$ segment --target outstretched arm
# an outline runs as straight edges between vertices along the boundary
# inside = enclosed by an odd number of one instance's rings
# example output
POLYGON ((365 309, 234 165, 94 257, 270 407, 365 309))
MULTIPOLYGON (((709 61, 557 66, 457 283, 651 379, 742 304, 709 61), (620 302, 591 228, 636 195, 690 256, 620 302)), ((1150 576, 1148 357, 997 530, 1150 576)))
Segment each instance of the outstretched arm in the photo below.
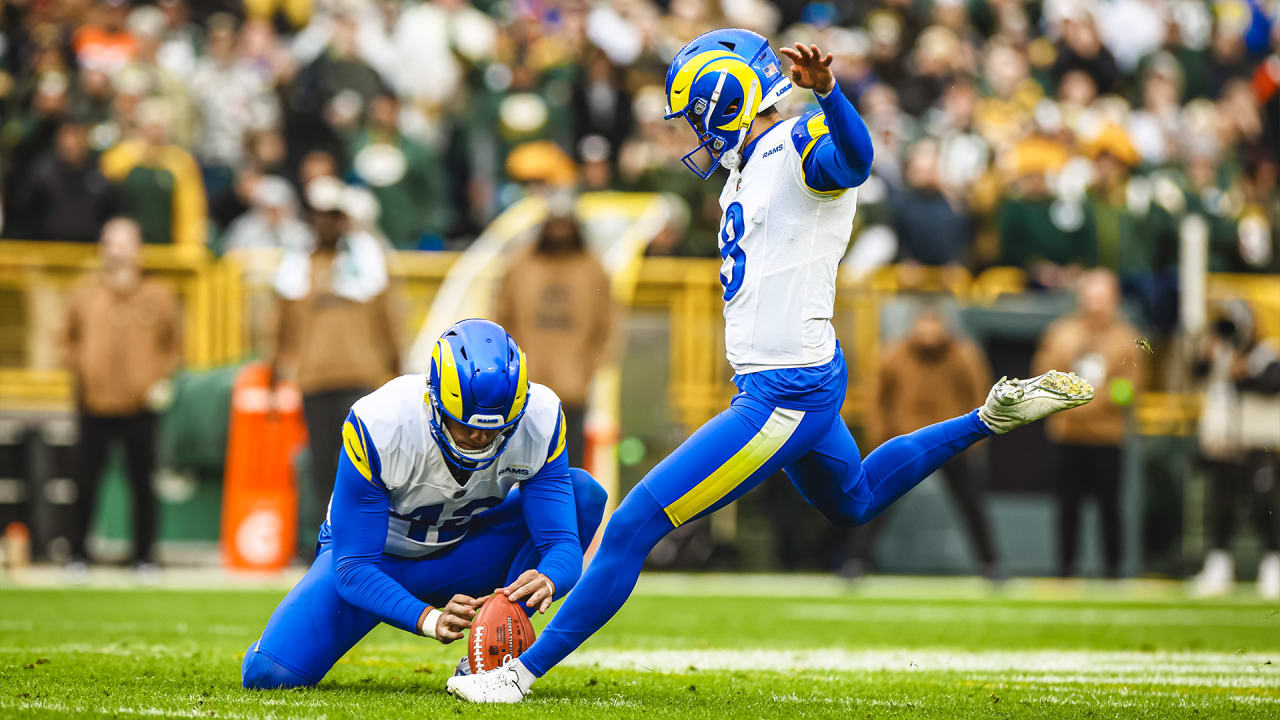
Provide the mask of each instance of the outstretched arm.
POLYGON ((801 150, 804 160, 805 183, 817 192, 833 192, 861 185, 869 176, 874 154, 870 133, 859 114, 838 86, 830 69, 833 58, 829 53, 824 56, 816 45, 797 44, 794 48, 782 48, 781 52, 793 62, 791 73, 792 80, 799 87, 814 90, 823 113, 809 117, 805 130, 811 141, 801 150))

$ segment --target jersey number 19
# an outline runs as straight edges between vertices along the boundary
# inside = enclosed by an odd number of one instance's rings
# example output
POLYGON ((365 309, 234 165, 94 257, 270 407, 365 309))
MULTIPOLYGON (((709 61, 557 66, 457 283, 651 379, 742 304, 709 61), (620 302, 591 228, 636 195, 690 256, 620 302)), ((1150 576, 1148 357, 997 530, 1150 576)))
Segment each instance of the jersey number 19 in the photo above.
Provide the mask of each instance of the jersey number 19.
POLYGON ((421 507, 406 515, 396 515, 410 521, 408 536, 412 541, 423 542, 427 540, 428 531, 434 526, 438 530, 433 542, 442 544, 452 542, 463 535, 473 516, 500 504, 502 498, 486 497, 474 500, 457 509, 441 523, 437 524, 446 505, 442 504, 421 507))

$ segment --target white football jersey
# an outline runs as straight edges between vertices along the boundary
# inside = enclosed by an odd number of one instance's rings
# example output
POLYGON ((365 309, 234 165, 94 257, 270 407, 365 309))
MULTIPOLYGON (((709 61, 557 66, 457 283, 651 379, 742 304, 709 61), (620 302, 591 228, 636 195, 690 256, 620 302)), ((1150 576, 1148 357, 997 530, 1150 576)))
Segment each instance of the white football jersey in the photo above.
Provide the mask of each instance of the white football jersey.
MULTIPOLYGON (((565 435, 558 396, 546 386, 530 382, 526 411, 503 453, 485 469, 473 472, 464 486, 458 484, 430 431, 426 375, 415 374, 397 377, 355 403, 351 409, 368 430, 380 461, 381 481, 390 494, 391 514, 384 553, 405 557, 421 557, 459 542, 466 534, 473 519, 504 501, 512 488, 536 475, 545 463, 564 453, 565 435)), ((348 442, 344 427, 344 445, 348 442)))
POLYGON ((834 308, 837 268, 850 240, 856 205, 856 189, 822 193, 806 186, 802 161, 819 137, 827 133, 824 114, 817 110, 800 117, 783 121, 760 136, 744 169, 732 171, 719 198, 724 215, 719 236, 727 356, 735 372, 743 374, 772 369, 821 365, 832 359, 837 344, 831 320, 834 308))

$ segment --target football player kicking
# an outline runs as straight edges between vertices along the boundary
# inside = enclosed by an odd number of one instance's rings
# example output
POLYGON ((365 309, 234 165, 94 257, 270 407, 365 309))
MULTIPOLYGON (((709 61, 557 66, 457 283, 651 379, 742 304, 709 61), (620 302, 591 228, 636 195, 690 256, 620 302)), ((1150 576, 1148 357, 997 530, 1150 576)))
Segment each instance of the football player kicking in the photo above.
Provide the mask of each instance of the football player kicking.
POLYGON ((460 638, 486 595, 500 587, 529 612, 544 611, 575 584, 582 570, 583 552, 601 521, 607 493, 586 472, 568 467, 564 421, 558 398, 548 387, 528 382, 525 355, 502 327, 485 320, 465 320, 441 335, 433 350, 428 375, 403 375, 356 402, 341 429, 343 444, 335 486, 312 566, 273 613, 260 639, 249 647, 242 665, 242 685, 253 690, 315 685, 349 649, 381 622, 447 643, 460 638))
POLYGON ((626 496, 608 524, 597 553, 574 592, 526 653, 497 670, 449 679, 447 687, 456 696, 475 702, 519 702, 535 682, 607 622, 629 597, 649 550, 672 529, 727 505, 777 471, 783 469, 802 496, 836 525, 851 526, 868 521, 956 454, 980 440, 1091 400, 1093 388, 1074 375, 1054 371, 1030 380, 1002 380, 992 390, 982 408, 888 441, 863 460, 839 413, 846 389, 847 367, 831 324, 837 269, 851 235, 858 186, 869 176, 873 144, 864 123, 835 83, 830 58, 813 45, 782 49, 792 63, 789 81, 765 38, 745 30, 723 29, 700 35, 679 51, 666 74, 669 119, 683 117, 697 133, 698 146, 683 158, 688 168, 706 180, 720 164, 729 171, 720 201, 724 213, 719 237, 727 352, 739 391, 728 409, 700 428, 626 496), (819 109, 784 120, 773 107, 794 85, 816 92, 819 109))

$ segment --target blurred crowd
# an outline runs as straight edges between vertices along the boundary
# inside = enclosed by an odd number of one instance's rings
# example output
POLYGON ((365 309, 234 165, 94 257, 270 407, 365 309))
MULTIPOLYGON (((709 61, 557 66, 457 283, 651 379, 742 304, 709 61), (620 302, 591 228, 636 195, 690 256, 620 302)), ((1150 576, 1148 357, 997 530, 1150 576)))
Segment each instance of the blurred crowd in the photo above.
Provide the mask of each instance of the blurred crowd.
MULTIPOLYGON (((665 235, 651 252, 714 256, 717 183, 697 181, 675 162, 691 143, 686 127, 664 121, 663 74, 676 48, 699 32, 722 26, 745 26, 784 44, 803 39, 834 52, 837 77, 871 126, 877 147, 874 174, 860 195, 858 238, 851 260, 862 269, 891 261, 979 269, 998 264, 1026 267, 1037 286, 1069 286, 1078 267, 1101 266, 1117 272, 1155 321, 1168 322, 1171 279, 1189 216, 1205 219, 1213 271, 1268 272, 1280 269, 1277 164, 1280 159, 1280 67, 1275 4, 1257 0, 897 0, 816 2, 749 0, 547 0, 428 0, 156 0, 2 0, 0 15, 0 119, 3 123, 4 236, 91 241, 106 218, 117 212, 138 221, 148 242, 234 247, 307 243, 306 224, 289 224, 304 208, 305 184, 332 175, 363 191, 356 213, 397 249, 426 249, 462 246, 531 183, 670 192, 688 202, 688 223, 665 235)), ((807 93, 793 93, 788 111, 813 102, 807 93)))
MULTIPOLYGON (((272 248, 286 251, 272 282, 279 305, 272 365, 302 385, 309 422, 328 427, 358 395, 399 370, 396 294, 382 250, 462 249, 502 210, 537 187, 663 192, 685 209, 648 249, 651 254, 716 257, 719 183, 696 179, 678 161, 694 142, 685 124, 664 122, 663 75, 677 48, 700 32, 732 25, 760 32, 780 46, 803 40, 834 53, 837 79, 871 128, 876 151, 872 176, 859 191, 859 210, 846 267, 857 275, 894 263, 908 287, 922 266, 977 272, 996 265, 1022 268, 1031 288, 1076 290, 1080 309, 1049 328, 1032 365, 1076 370, 1100 387, 1099 402, 1050 424, 1048 437, 1060 452, 1060 572, 1074 573, 1080 504, 1091 496, 1100 504, 1105 572, 1119 573, 1121 448, 1131 432, 1130 413, 1149 369, 1129 321, 1164 338, 1178 323, 1179 266, 1235 273, 1280 273, 1280 2, 1260 0, 376 0, 0 0, 0 237, 94 243, 132 257, 140 241, 213 250, 272 248), (354 316, 382 338, 336 347, 326 326, 352 326, 354 316)), ((1217 308, 1206 332, 1186 340, 1180 362, 1207 390, 1199 453, 1213 483, 1210 544, 1218 551, 1231 543, 1232 509, 1250 494, 1275 593, 1280 594, 1280 543, 1274 519, 1280 363, 1242 304, 1217 308)), ((599 361, 617 346, 610 309, 584 302, 606 282, 568 213, 549 221, 520 266, 528 282, 506 284, 497 311, 523 344, 595 348, 580 367, 554 369, 575 435, 580 436, 586 384, 599 361)), ((925 312, 883 361, 880 418, 902 426, 868 428, 874 442, 974 406, 992 379, 981 350, 959 340, 939 314, 925 312), (923 391, 930 372, 960 379, 951 398, 923 391)), ((98 422, 91 443, 150 435, 154 377, 139 378, 125 407, 98 407, 91 394, 81 398, 82 424, 128 416, 137 422, 98 422)), ((961 459, 944 470, 985 573, 1000 574, 977 474, 961 459)), ((131 273, 106 273, 114 302, 168 307, 131 273)), ((90 318, 105 307, 85 291, 66 323, 90 339, 107 326, 90 318)), ((316 445, 318 494, 323 497, 336 437, 316 445)), ((66 336, 83 389, 94 365, 73 355, 96 344, 66 336)), ((1223 556, 1210 553, 1202 578, 1208 587, 1230 575, 1223 556)), ((788 115, 815 103, 810 93, 794 92, 779 108, 788 115)), ((157 325, 155 342, 170 348, 174 330, 157 325)), ((86 484, 101 461, 95 449, 82 472, 86 484)), ((539 351, 541 363, 577 354, 539 351)))

